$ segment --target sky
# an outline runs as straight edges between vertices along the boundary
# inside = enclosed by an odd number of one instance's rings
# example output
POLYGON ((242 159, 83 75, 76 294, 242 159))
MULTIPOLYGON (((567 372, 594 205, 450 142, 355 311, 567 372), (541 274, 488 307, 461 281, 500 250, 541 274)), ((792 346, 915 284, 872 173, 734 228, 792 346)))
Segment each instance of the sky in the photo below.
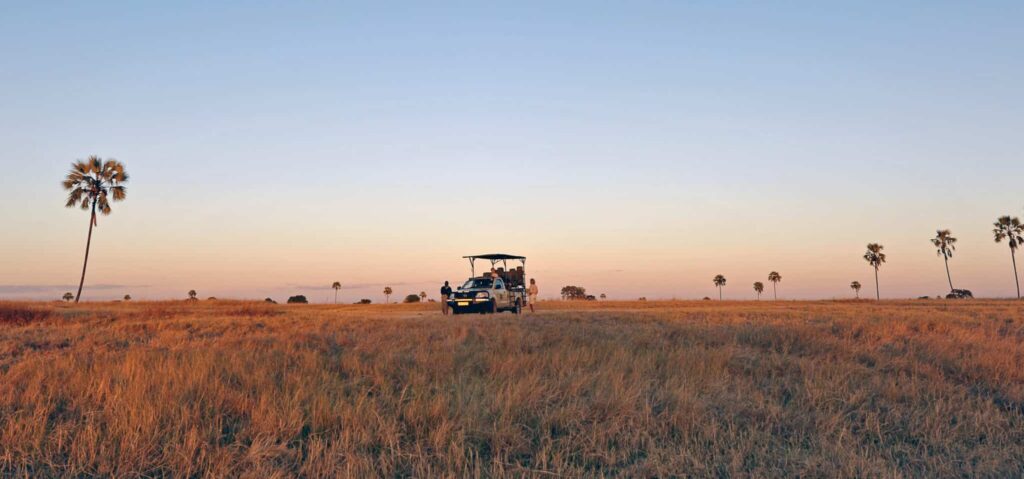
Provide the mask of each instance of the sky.
POLYGON ((862 257, 867 242, 883 243, 889 259, 880 272, 881 294, 893 298, 943 294, 949 290, 942 261, 929 242, 937 228, 950 228, 960 241, 950 265, 954 285, 994 298, 1015 295, 1009 247, 992 242, 992 222, 1000 215, 1024 216, 1024 10, 1022 2, 647 2, 0 2, 0 183, 8 196, 0 205, 0 299, 54 299, 78 286, 89 216, 65 205, 60 182, 73 161, 93 155, 121 160, 129 171, 128 196, 95 229, 84 299, 172 299, 194 288, 203 297, 262 298, 304 294, 316 303, 334 301, 331 283, 341 281, 340 301, 381 300, 384 284, 400 296, 425 290, 433 298, 442 281, 461 282, 470 274, 463 255, 497 252, 527 255, 527 275, 538 279, 542 298, 556 297, 561 286, 574 284, 617 299, 715 297, 714 274, 726 275, 725 299, 753 299, 752 283, 780 271, 779 298, 850 298, 853 279, 873 290, 873 272, 862 257))

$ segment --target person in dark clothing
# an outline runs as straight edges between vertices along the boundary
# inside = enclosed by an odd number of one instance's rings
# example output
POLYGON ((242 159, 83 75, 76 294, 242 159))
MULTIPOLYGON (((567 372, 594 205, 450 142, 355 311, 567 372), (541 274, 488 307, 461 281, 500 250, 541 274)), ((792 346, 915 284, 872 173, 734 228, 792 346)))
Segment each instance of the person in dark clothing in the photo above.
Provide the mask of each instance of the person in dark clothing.
POLYGON ((441 287, 440 291, 443 315, 449 315, 449 307, 448 300, 452 293, 452 289, 449 285, 449 281, 445 281, 443 286, 441 287))

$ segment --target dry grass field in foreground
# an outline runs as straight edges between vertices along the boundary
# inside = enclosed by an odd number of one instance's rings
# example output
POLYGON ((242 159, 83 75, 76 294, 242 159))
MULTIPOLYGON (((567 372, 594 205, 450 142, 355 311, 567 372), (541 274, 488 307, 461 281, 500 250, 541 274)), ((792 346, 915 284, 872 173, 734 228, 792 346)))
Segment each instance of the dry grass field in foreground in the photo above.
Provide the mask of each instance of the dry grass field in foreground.
POLYGON ((1024 301, 927 301, 895 302, 739 302, 545 303, 536 315, 443 317, 429 306, 281 306, 239 302, 83 304, 0 303, 0 476, 325 477, 791 476, 840 477, 1021 476, 1024 469, 1024 301))

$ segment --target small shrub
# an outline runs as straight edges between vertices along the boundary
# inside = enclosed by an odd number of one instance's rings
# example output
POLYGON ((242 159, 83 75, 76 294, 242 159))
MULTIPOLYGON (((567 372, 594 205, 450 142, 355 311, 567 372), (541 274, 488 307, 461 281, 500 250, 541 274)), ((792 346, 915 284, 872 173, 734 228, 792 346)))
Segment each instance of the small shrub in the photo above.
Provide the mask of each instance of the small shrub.
POLYGON ((287 303, 290 304, 308 304, 308 302, 307 298, 303 295, 295 295, 297 296, 292 296, 288 298, 287 303))
POLYGON ((366 298, 359 300, 356 304, 360 304, 367 305, 372 303, 372 300, 370 299, 364 299, 366 298))
POLYGON ((404 302, 405 303, 419 303, 421 300, 420 296, 415 294, 410 294, 405 297, 404 302))

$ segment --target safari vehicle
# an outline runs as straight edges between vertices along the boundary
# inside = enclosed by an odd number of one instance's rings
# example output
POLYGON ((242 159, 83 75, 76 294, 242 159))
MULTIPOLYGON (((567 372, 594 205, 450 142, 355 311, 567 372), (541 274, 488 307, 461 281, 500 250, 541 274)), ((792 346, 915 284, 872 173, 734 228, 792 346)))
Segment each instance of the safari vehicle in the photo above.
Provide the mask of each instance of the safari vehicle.
POLYGON ((478 313, 483 314, 509 311, 519 315, 527 304, 528 297, 525 282, 525 257, 505 254, 485 254, 487 255, 465 256, 470 262, 472 276, 454 292, 448 303, 454 314, 478 313), (478 277, 475 272, 475 260, 490 261, 491 270, 478 277), (509 269, 508 264, 509 260, 521 262, 513 269, 509 269))

